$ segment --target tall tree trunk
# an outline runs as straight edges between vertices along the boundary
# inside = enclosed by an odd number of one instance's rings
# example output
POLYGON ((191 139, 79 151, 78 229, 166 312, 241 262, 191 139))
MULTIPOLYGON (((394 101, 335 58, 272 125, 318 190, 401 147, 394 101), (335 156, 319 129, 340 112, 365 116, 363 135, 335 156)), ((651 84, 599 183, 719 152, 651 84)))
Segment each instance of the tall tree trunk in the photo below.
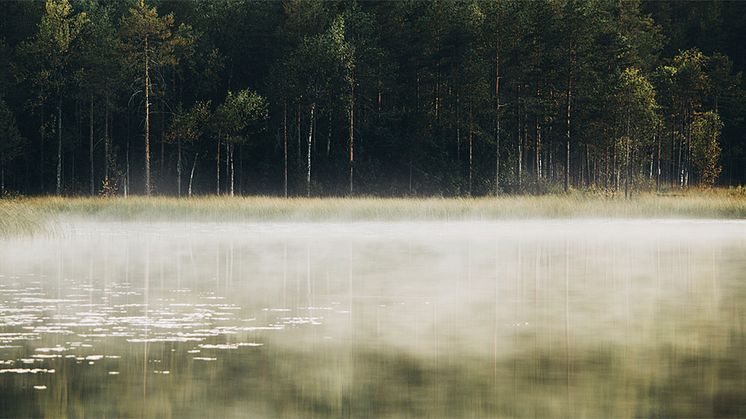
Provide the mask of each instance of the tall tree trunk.
POLYGON ((57 92, 59 96, 57 106, 57 123, 58 145, 57 155, 56 184, 56 194, 59 195, 61 194, 62 163, 62 115, 61 110, 62 98, 61 93, 57 92))
POLYGON ((629 188, 628 199, 631 199, 633 193, 634 187, 634 173, 633 167, 634 169, 633 163, 635 159, 636 155, 636 147, 635 149, 636 142, 636 138, 630 137, 629 142, 630 140, 629 149, 629 156, 628 175, 629 188))
MULTIPOLYGON (((165 179, 165 172, 164 168, 166 156, 165 153, 165 137, 164 132, 165 130, 164 125, 163 110, 161 109, 161 114, 158 118, 159 125, 160 155, 159 164, 158 179, 165 179)), ((163 108, 163 100, 159 101, 160 107, 163 108)))
MULTIPOLYGON (((653 179, 653 172, 655 161, 655 152, 653 151, 652 150, 650 154, 649 173, 649 181, 652 181, 653 179)), ((654 137, 654 141, 656 141, 655 139, 654 137)))
MULTIPOLYGON (((127 197, 130 190, 130 158, 129 160, 130 152, 130 139, 129 135, 128 135, 126 142, 126 168, 125 191, 125 198, 127 197)), ((128 115, 128 133, 129 134, 129 113, 128 115)))
POLYGON ((180 137, 177 141, 177 196, 181 198, 182 169, 182 150, 180 137))
POLYGON ((216 168, 216 195, 219 196, 220 194, 220 163, 221 165, 220 156, 221 141, 218 137, 217 143, 217 147, 216 168))
POLYGON ((109 172, 110 168, 111 156, 109 133, 109 98, 108 83, 106 88, 105 107, 104 135, 105 159, 105 179, 109 179, 109 172))
POLYGON ((288 196, 288 150, 287 115, 287 104, 285 101, 283 104, 283 127, 284 149, 283 147, 284 155, 284 197, 287 198, 288 196))
POLYGON ((685 126, 686 140, 686 146, 687 146, 685 158, 685 169, 684 186, 688 189, 691 167, 691 163, 692 143, 691 139, 692 117, 693 109, 690 103, 687 109, 685 126))
POLYGON ((230 175, 231 177, 230 168, 230 144, 227 138, 224 142, 225 150, 225 171, 226 181, 228 184, 226 187, 227 192, 230 194, 230 189, 231 187, 230 182, 231 180, 230 175))
POLYGON ((566 149, 564 189, 566 193, 569 192, 570 182, 570 160, 571 144, 570 146, 571 138, 571 114, 572 92, 573 71, 575 63, 575 60, 572 42, 570 42, 568 54, 569 54, 567 91, 566 104, 566 149))
POLYGON ((661 132, 661 125, 660 120, 657 125, 656 139, 657 149, 657 162, 656 185, 656 192, 660 193, 661 169, 661 138, 660 140, 661 132))
POLYGON ((460 134, 461 130, 460 107, 460 99, 457 93, 456 102, 456 116, 457 122, 456 131, 457 153, 456 176, 457 186, 459 196, 461 193, 461 187, 462 189, 461 180, 461 173, 460 150, 460 134))
POLYGON ((332 120, 333 110, 330 110, 328 116, 328 121, 327 130, 328 128, 327 137, 326 150, 326 154, 327 162, 330 155, 331 144, 332 132, 332 120))
POLYGON ((229 148, 230 154, 229 152, 230 164, 230 196, 233 197, 234 195, 234 180, 235 176, 234 155, 235 146, 232 142, 230 145, 229 143, 229 148))
MULTIPOLYGON (((354 190, 354 82, 350 86, 351 92, 349 110, 349 192, 352 197, 354 190)), ((379 93, 379 109, 380 107, 380 91, 379 93)))
POLYGON ((93 96, 91 93, 90 98, 89 128, 89 152, 90 174, 90 194, 91 196, 95 195, 94 165, 94 103, 93 96))
POLYGON ((529 149, 528 126, 529 116, 529 111, 526 106, 523 111, 522 130, 522 166, 524 171, 529 172, 529 167, 530 156, 529 149))
POLYGON ((434 108, 435 116, 436 123, 440 121, 440 80, 441 76, 439 70, 436 75, 435 92, 434 108))
POLYGON ((149 87, 150 83, 149 68, 150 62, 149 64, 148 36, 145 36, 144 43, 145 79, 145 131, 144 135, 145 147, 145 194, 150 197, 152 188, 151 185, 150 148, 150 118, 149 87))
POLYGON ((571 74, 568 78, 568 86, 566 102, 566 144, 565 167, 564 186, 564 190, 566 193, 569 192, 570 182, 570 154, 571 148, 570 144, 571 136, 571 111, 572 89, 571 82, 572 84, 572 78, 571 74))
POLYGON ((29 155, 26 153, 24 153, 24 183, 23 181, 24 187, 24 194, 29 194, 29 177, 30 179, 29 172, 29 155))
POLYGON ((549 141, 548 140, 547 153, 547 175, 551 180, 555 180, 555 173, 553 162, 553 152, 554 154, 553 145, 551 139, 551 125, 547 136, 549 141))
POLYGON ((312 103, 310 109, 309 131, 307 145, 307 166, 306 189, 306 193, 307 197, 310 197, 311 190, 312 150, 313 129, 314 127, 315 118, 314 114, 315 110, 315 103, 312 103))
POLYGON ((616 194, 618 190, 619 186, 619 176, 617 156, 618 156, 617 143, 612 146, 612 186, 613 193, 616 194))
POLYGON ((683 178, 684 172, 683 174, 684 169, 682 163, 683 141, 683 133, 684 127, 683 114, 682 116, 681 127, 681 131, 679 134, 678 160, 677 167, 677 175, 678 179, 679 187, 683 187, 683 178))
POLYGON ((537 188, 538 186, 538 182, 541 178, 541 128, 538 115, 535 120, 535 163, 535 171, 537 182, 537 188))
POLYGON ((230 144, 227 138, 224 142, 225 146, 225 179, 226 183, 225 187, 225 191, 230 195, 231 183, 231 159, 230 144))
POLYGON ((316 141, 317 129, 317 122, 315 116, 312 121, 313 126, 312 129, 313 134, 312 143, 312 155, 317 155, 317 149, 318 141, 316 141))
POLYGON ((624 144, 625 160, 625 166, 624 168, 625 174, 624 188, 625 198, 628 198, 629 188, 630 149, 629 145, 630 143, 630 116, 629 109, 627 109, 626 122, 626 132, 624 144))
POLYGON ((473 131, 472 127, 473 123, 472 105, 470 100, 469 107, 469 122, 468 133, 469 155, 468 190, 468 194, 471 198, 472 194, 472 187, 473 165, 473 131))
POLYGON ((586 142, 585 147, 585 161, 584 182, 584 186, 588 188, 591 184, 592 170, 592 163, 589 150, 589 146, 586 142))
POLYGON ((499 94, 500 76, 500 50, 499 21, 498 19, 496 29, 495 67, 495 118, 496 122, 495 135, 495 196, 498 196, 500 192, 500 129, 500 98, 499 94))
MULTIPOLYGON (((77 131, 76 142, 82 140, 82 109, 80 99, 76 97, 75 101, 75 105, 76 121, 77 131)), ((71 165, 69 178, 74 181, 76 178, 76 164, 77 146, 75 149, 70 159, 70 163, 71 165)))
POLYGON ((517 118, 517 161, 518 165, 517 170, 517 181, 519 192, 521 192, 522 182, 522 166, 523 162, 522 135, 522 128, 521 130, 522 122, 522 117, 520 97, 520 83, 517 88, 516 106, 517 118))
POLYGON ((671 145, 669 155, 669 166, 668 164, 669 171, 669 175, 670 187, 674 189, 675 183, 676 174, 675 159, 675 145, 676 141, 675 132, 675 118, 673 114, 671 116, 671 145))
POLYGON ((192 195, 192 189, 194 173, 195 170, 198 153, 195 153, 193 161, 193 164, 190 173, 189 183, 188 186, 188 196, 191 197, 192 195))
POLYGON ((412 195, 413 191, 413 163, 412 158, 410 155, 409 163, 409 167, 408 188, 408 192, 410 196, 412 195))
POLYGON ((586 182, 587 160, 585 155, 582 151, 582 147, 580 144, 578 147, 578 152, 575 153, 579 155, 579 171, 577 172, 578 180, 578 186, 582 187, 586 187, 586 182))
POLYGON ((302 159, 301 136, 302 136, 301 129, 301 110, 300 99, 297 104, 296 113, 296 126, 297 148, 297 162, 298 172, 301 173, 302 167, 302 159))
POLYGON ((40 190, 43 194, 45 192, 44 175, 45 153, 45 112, 44 105, 42 102, 41 106, 40 117, 40 156, 39 173, 40 177, 39 179, 40 190))
POLYGON ((610 184, 610 175, 609 171, 610 163, 610 155, 609 148, 607 145, 606 151, 606 155, 604 161, 604 171, 603 176, 604 188, 606 192, 607 193, 608 193, 610 184))

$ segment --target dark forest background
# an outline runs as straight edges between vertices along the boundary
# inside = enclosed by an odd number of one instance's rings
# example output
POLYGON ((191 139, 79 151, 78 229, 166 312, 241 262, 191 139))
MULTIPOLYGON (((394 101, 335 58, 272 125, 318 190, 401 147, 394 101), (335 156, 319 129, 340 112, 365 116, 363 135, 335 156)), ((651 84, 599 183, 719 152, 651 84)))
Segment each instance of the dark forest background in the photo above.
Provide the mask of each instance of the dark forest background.
POLYGON ((582 1, 284 1, 51 0, 43 1, 3 1, 0 5, 0 166, 3 194, 154 194, 387 195, 485 195, 499 193, 543 193, 584 188, 620 192, 742 184, 746 179, 746 97, 741 73, 746 65, 746 2, 582 1))

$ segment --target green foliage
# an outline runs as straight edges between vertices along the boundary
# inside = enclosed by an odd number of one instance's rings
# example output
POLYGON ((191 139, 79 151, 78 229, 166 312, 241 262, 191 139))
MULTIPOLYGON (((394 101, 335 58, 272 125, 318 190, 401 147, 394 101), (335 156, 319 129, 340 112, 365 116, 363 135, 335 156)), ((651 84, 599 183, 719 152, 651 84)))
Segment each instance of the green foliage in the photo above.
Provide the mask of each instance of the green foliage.
POLYGON ((719 107, 719 103, 722 98, 728 98, 736 94, 741 83, 741 73, 734 73, 732 61, 727 56, 720 53, 716 53, 708 58, 706 65, 707 76, 709 80, 709 92, 712 97, 716 113, 719 107))
POLYGON ((305 102, 322 104, 326 106, 331 106, 333 102, 347 96, 349 91, 348 85, 352 82, 352 73, 354 66, 353 48, 345 41, 345 20, 343 16, 339 16, 332 21, 330 26, 325 32, 312 36, 304 36, 296 49, 290 53, 284 66, 286 70, 286 77, 295 94, 304 98, 305 102))
POLYGON ((211 104, 210 101, 201 101, 194 104, 192 108, 184 110, 180 105, 174 114, 168 131, 166 135, 169 142, 174 143, 180 141, 192 143, 199 141, 204 137, 212 116, 211 104))
POLYGON ((676 69, 676 82, 679 88, 687 98, 703 93, 708 87, 709 81, 705 72, 706 55, 696 48, 684 51, 674 57, 673 63, 676 69))
MULTIPOLYGON (((570 173, 570 187, 617 190, 623 165, 635 187, 685 186, 702 179, 702 158, 699 114, 716 111, 722 123, 718 143, 732 155, 722 159, 723 180, 744 181, 746 150, 741 140, 746 103, 741 75, 746 58, 734 35, 746 6, 727 3, 710 8, 694 4, 633 1, 605 2, 583 0, 537 1, 356 2, 223 0, 206 2, 119 0, 9 2, 0 18, 0 87, 24 137, 42 139, 24 144, 21 152, 39 162, 39 182, 29 182, 18 160, 7 166, 10 180, 30 193, 43 192, 51 160, 47 140, 61 114, 65 128, 62 155, 57 159, 68 190, 75 191, 82 184, 101 184, 99 141, 106 140, 106 168, 131 166, 121 172, 136 180, 142 168, 137 145, 144 128, 143 93, 148 92, 148 133, 158 190, 168 194, 178 189, 172 166, 185 144, 196 157, 217 154, 211 139, 239 143, 256 138, 249 161, 244 162, 239 148, 235 179, 256 179, 248 190, 238 186, 240 193, 274 193, 283 182, 286 156, 289 194, 303 193, 308 169, 301 163, 312 160, 314 190, 332 196, 349 190, 350 138, 354 138, 355 191, 384 195, 462 195, 470 174, 473 194, 543 192, 563 183, 566 170, 570 173), (94 179, 79 167, 93 160, 94 179), (93 156, 81 137, 94 137, 93 156), (243 95, 239 90, 246 85, 257 90, 243 95), (53 98, 58 109, 48 109, 53 98)), ((193 162, 195 191, 213 184, 196 158, 193 162)))
POLYGON ((656 126, 658 121, 657 112, 659 106, 656 101, 656 94, 654 86, 650 82, 642 73, 640 69, 634 68, 626 68, 620 76, 619 93, 620 111, 624 114, 623 119, 629 126, 633 132, 627 132, 627 135, 633 135, 637 138, 646 136, 651 137, 651 132, 656 126))
POLYGON ((81 70, 77 73, 78 83, 89 96, 105 96, 106 90, 115 91, 115 87, 122 79, 122 69, 123 61, 120 53, 122 49, 121 39, 117 36, 116 23, 113 18, 114 10, 110 5, 103 4, 93 1, 82 4, 89 19, 81 34, 81 45, 77 52, 81 70))
POLYGON ((142 76, 146 53, 148 55, 149 65, 156 69, 164 69, 177 66, 182 58, 189 54, 194 43, 193 33, 190 26, 183 24, 176 26, 174 14, 159 15, 156 7, 149 7, 141 0, 137 6, 130 9, 128 14, 122 17, 119 25, 123 51, 126 55, 126 62, 130 71, 134 74, 137 80, 142 76))
POLYGON ((721 149, 719 141, 723 125, 719 115, 715 112, 710 111, 695 114, 692 133, 693 149, 693 161, 699 175, 700 186, 711 188, 715 183, 722 170, 719 161, 720 159, 721 149))
POLYGON ((213 125, 215 131, 220 138, 232 143, 242 143, 246 141, 251 133, 261 128, 258 124, 267 119, 267 104, 264 98, 255 92, 248 89, 244 89, 234 93, 229 91, 225 100, 217 109, 215 113, 213 125))
POLYGON ((38 34, 20 47, 29 59, 30 77, 33 85, 41 92, 52 92, 56 93, 63 89, 70 80, 69 67, 73 50, 81 32, 88 21, 86 13, 82 12, 75 14, 68 0, 47 0, 45 4, 45 12, 38 26, 38 34))

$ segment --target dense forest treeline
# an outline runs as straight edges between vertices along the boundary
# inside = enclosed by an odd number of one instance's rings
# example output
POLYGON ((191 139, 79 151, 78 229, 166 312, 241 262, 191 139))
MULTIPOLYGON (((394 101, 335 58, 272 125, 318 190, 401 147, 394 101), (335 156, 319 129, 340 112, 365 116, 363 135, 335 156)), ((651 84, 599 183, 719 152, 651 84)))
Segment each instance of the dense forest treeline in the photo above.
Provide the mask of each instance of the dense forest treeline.
POLYGON ((4 1, 0 6, 0 180, 3 194, 145 194, 408 195, 481 195, 507 193, 540 193, 578 188, 591 188, 630 194, 633 190, 740 184, 746 180, 746 98, 741 72, 746 66, 746 2, 581 1, 299 1, 49 0, 45 1, 4 1))

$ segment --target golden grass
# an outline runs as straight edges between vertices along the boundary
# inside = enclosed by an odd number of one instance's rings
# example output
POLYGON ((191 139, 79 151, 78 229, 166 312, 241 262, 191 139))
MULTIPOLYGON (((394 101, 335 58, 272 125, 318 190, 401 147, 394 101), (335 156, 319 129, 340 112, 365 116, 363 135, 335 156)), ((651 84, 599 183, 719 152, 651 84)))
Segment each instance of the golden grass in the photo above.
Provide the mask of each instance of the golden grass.
POLYGON ((29 202, 17 200, 4 200, 0 199, 0 237, 12 235, 35 233, 46 231, 50 223, 48 217, 43 214, 29 202))
POLYGON ((329 198, 227 197, 207 196, 181 199, 170 197, 86 198, 46 197, 0 200, 0 235, 36 231, 50 222, 61 218, 82 218, 88 220, 127 221, 396 221, 483 220, 549 218, 554 219, 577 218, 685 218, 746 219, 746 190, 739 188, 680 192, 676 194, 639 194, 630 199, 578 192, 567 195, 509 196, 495 198, 329 198))

